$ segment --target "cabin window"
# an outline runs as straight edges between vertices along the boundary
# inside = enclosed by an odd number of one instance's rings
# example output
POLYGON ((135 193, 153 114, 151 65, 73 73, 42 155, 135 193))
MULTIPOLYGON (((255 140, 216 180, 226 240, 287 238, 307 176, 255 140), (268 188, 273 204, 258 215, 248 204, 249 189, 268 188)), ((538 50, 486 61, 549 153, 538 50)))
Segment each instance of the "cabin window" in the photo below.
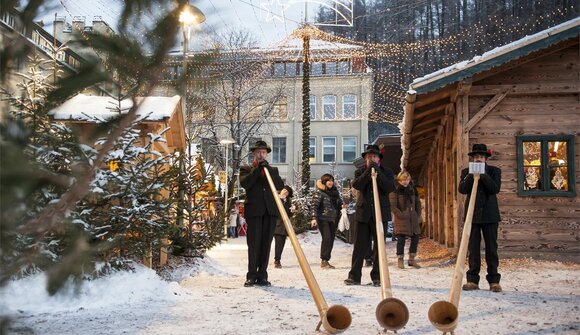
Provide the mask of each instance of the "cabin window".
POLYGON ((522 135, 517 137, 518 181, 518 195, 525 196, 575 196, 576 192, 575 188, 574 145, 574 135, 522 135))

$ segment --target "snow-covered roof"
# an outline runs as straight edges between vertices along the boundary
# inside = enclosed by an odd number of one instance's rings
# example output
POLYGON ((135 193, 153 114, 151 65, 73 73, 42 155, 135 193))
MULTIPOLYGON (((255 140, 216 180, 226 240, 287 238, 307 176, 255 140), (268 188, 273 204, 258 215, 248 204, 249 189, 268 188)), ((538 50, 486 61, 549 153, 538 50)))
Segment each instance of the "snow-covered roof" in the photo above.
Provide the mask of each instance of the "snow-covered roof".
POLYGON ((431 91, 474 75, 536 51, 540 50, 553 44, 576 36, 580 33, 580 18, 576 18, 566 22, 518 40, 500 47, 498 47, 473 58, 471 60, 463 61, 416 79, 410 85, 410 89, 423 93, 431 91))
MULTIPOLYGON (((72 120, 93 122, 95 118, 107 120, 118 115, 119 101, 111 97, 99 96, 92 96, 79 94, 52 110, 48 113, 56 120, 72 120)), ((170 118, 179 105, 181 97, 177 95, 170 97, 161 97, 155 96, 145 97, 137 97, 136 100, 140 106, 137 112, 137 116, 145 116, 144 121, 156 121, 170 118)), ((133 105, 132 99, 128 98, 121 101, 120 106, 121 113, 126 113, 133 105)))

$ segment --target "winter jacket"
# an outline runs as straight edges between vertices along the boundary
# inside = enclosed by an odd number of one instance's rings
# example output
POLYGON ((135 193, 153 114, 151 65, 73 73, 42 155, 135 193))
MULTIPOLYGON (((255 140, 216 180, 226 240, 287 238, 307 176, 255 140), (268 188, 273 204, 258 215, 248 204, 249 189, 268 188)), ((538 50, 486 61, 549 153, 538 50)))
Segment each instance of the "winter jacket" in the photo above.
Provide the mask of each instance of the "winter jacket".
MULTIPOLYGON (((357 196, 355 220, 358 222, 368 222, 375 217, 373 190, 371 175, 371 167, 364 166, 356 170, 354 179, 352 185, 355 189, 359 191, 357 196)), ((377 167, 377 184, 379 195, 379 201, 381 209, 381 214, 383 221, 391 221, 391 212, 388 194, 394 191, 394 174, 390 168, 381 165, 377 167)))
POLYGON ((392 213, 394 214, 394 234, 410 236, 420 234, 421 203, 417 193, 414 187, 410 185, 405 187, 397 183, 397 185, 394 192, 390 193, 389 197, 391 206, 392 213))
MULTIPOLYGON (((283 223, 281 218, 277 218, 279 219, 276 219, 276 225, 275 229, 274 234, 277 235, 287 236, 286 227, 285 229, 284 223, 283 223)), ((290 209, 292 204, 291 203, 291 199, 287 197, 286 199, 281 199, 283 205, 286 212, 289 218, 292 217, 293 214, 290 209)))
POLYGON ((337 222, 340 215, 340 213, 342 202, 340 195, 336 187, 334 185, 331 189, 327 189, 325 185, 322 184, 321 180, 317 180, 316 185, 317 189, 313 195, 312 202, 312 218, 321 221, 337 222))
MULTIPOLYGON (((485 170, 485 174, 481 174, 477 190, 472 223, 496 223, 500 221, 500 214, 496 195, 499 193, 501 186, 501 169, 486 164, 485 170)), ((469 168, 462 170, 458 191, 463 194, 466 194, 464 220, 467 213, 474 179, 473 174, 469 174, 469 168)))
MULTIPOLYGON (((244 215, 246 219, 266 215, 279 217, 279 213, 269 185, 266 177, 263 171, 264 167, 259 166, 255 161, 252 165, 244 166, 240 168, 240 185, 246 190, 245 211, 244 215)), ((284 185, 283 181, 280 176, 277 168, 267 165, 276 190, 280 191, 284 185)))

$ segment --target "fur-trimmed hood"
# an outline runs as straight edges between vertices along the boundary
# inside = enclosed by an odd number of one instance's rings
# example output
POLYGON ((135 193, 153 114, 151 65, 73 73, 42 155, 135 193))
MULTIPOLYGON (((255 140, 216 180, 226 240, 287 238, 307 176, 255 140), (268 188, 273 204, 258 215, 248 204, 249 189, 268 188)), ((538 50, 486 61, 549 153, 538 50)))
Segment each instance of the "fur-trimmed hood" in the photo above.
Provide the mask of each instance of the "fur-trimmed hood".
POLYGON ((320 191, 325 191, 327 190, 326 186, 322 183, 321 179, 319 179, 316 181, 316 185, 317 189, 322 190, 320 191))

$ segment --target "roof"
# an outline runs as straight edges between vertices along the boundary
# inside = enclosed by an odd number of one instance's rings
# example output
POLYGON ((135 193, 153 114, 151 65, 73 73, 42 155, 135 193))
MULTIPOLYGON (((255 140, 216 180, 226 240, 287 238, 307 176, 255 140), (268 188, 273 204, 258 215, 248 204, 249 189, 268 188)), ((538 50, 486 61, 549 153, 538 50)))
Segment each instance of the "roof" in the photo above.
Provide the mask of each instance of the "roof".
MULTIPOLYGON (((56 120, 71 120, 91 122, 95 122, 95 119, 106 120, 110 119, 118 115, 117 106, 119 106, 119 101, 113 98, 104 96, 92 96, 79 94, 52 110, 48 113, 56 120)), ((179 105, 181 97, 177 95, 172 97, 159 97, 155 96, 147 97, 137 97, 136 100, 140 105, 136 115, 143 117, 145 121, 159 121, 168 118, 170 118, 179 105)), ((133 106, 133 100, 128 98, 121 101, 120 105, 121 113, 127 113, 129 109, 133 106)))
POLYGON ((579 35, 580 31, 580 18, 576 18, 553 27, 523 38, 503 46, 494 49, 466 61, 460 62, 427 75, 414 80, 410 86, 410 90, 415 90, 418 94, 429 92, 459 81, 498 66, 527 55, 533 52, 543 49, 561 41, 566 40, 579 35))
POLYGON ((448 119, 448 110, 450 110, 455 98, 463 89, 463 85, 470 87, 473 80, 477 81, 479 77, 483 77, 492 70, 508 69, 510 65, 517 61, 532 57, 540 57, 549 52, 552 47, 566 46, 573 42, 577 43, 580 32, 580 17, 489 51, 468 61, 458 63, 414 80, 406 94, 404 106, 404 117, 400 124, 402 153, 401 160, 401 168, 409 171, 420 183, 427 163, 432 157, 437 143, 448 119))

